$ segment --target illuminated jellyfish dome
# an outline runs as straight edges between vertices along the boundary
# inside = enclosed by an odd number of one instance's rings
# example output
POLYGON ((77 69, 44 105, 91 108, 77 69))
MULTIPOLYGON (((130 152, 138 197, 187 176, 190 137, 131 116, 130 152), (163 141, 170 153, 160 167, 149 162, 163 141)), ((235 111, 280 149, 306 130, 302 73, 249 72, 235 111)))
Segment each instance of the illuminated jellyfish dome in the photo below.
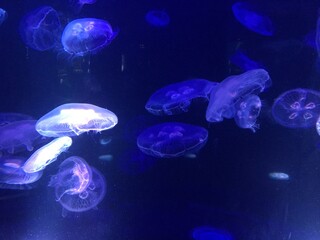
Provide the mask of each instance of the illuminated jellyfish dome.
POLYGON ((54 109, 39 119, 36 124, 36 130, 42 135, 48 137, 76 136, 88 131, 100 132, 112 128, 117 124, 118 120, 117 116, 112 112, 107 109, 102 108, 91 104, 81 103, 71 103, 67 104, 64 104, 54 109))

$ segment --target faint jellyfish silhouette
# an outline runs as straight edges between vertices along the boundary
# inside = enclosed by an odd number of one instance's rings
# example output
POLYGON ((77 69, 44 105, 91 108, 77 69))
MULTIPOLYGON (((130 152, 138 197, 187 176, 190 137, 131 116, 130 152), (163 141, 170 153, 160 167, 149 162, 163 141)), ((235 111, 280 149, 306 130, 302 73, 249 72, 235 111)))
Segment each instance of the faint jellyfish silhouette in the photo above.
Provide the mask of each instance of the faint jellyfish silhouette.
POLYGON ((34 119, 33 117, 25 114, 9 112, 3 113, 5 112, 1 112, 0 115, 0 127, 8 124, 14 122, 24 120, 30 120, 34 119))
POLYGON ((7 19, 8 15, 7 13, 4 9, 0 8, 0 24, 1 26, 3 22, 7 19))
POLYGON ((167 12, 162 10, 149 10, 145 16, 145 20, 148 21, 146 22, 152 26, 157 27, 162 27, 167 26, 170 22, 170 18, 167 12))
POLYGON ((240 23, 248 29, 259 34, 266 36, 270 36, 274 35, 275 30, 272 22, 269 17, 257 12, 248 2, 237 2, 232 5, 232 10, 235 17, 240 23))
POLYGON ((41 135, 49 137, 73 136, 77 136, 85 132, 93 131, 96 132, 100 132, 112 128, 117 124, 118 120, 116 115, 112 112, 107 109, 102 108, 91 104, 79 103, 71 103, 69 104, 63 104, 49 112, 39 119, 36 124, 36 129, 41 135))
POLYGON ((191 102, 195 99, 203 99, 208 100, 210 92, 216 87, 218 83, 209 81, 204 79, 192 79, 168 85, 158 90, 150 96, 145 106, 146 110, 155 115, 171 115, 178 114, 183 112, 187 112, 190 106, 191 102))
POLYGON ((16 121, 8 124, 0 128, 0 149, 8 151, 11 154, 26 148, 28 151, 32 151, 34 147, 33 146, 34 144, 41 136, 35 129, 36 120, 23 120, 19 121, 16 121))
POLYGON ((231 62, 232 63, 240 68, 241 70, 246 71, 256 69, 263 68, 263 65, 260 63, 249 58, 246 54, 241 51, 237 51, 229 58, 231 62))
POLYGON ((20 26, 20 34, 24 43, 29 47, 36 50, 41 51, 45 51, 53 48, 57 45, 61 28, 61 26, 58 14, 56 10, 49 6, 42 6, 26 14, 21 21, 20 26))
POLYGON ((208 122, 218 122, 222 121, 224 117, 227 118, 233 117, 235 113, 235 104, 242 98, 250 94, 257 94, 264 91, 267 87, 271 86, 271 80, 269 76, 268 72, 263 69, 254 69, 256 70, 251 70, 239 75, 231 76, 225 79, 212 90, 209 103, 206 113, 206 118, 208 122))
POLYGON ((69 0, 71 4, 71 6, 74 10, 75 13, 80 13, 80 10, 81 12, 83 6, 87 4, 93 4, 98 0, 69 0))
POLYGON ((277 180, 286 181, 290 179, 289 175, 285 173, 281 172, 270 172, 269 175, 270 178, 274 180, 277 180))
POLYGON ((192 234, 192 238, 195 240, 232 240, 234 239, 230 233, 226 231, 222 230, 207 226, 200 226, 202 227, 197 227, 193 229, 192 234))
POLYGON ((291 128, 306 128, 310 127, 315 126, 318 118, 320 114, 320 93, 314 90, 308 89, 294 89, 285 92, 278 97, 274 102, 272 108, 272 115, 276 122, 283 126, 291 128))
POLYGON ((89 18, 83 18, 81 19, 77 19, 69 23, 65 28, 62 35, 61 41, 65 52, 77 56, 83 56, 96 53, 111 43, 113 39, 117 36, 118 32, 115 32, 107 21, 101 19, 89 18))
POLYGON ((35 182, 40 179, 42 175, 42 171, 40 171, 36 173, 27 173, 23 171, 22 167, 24 164, 26 160, 24 158, 15 156, 5 156, 7 157, 2 157, 0 160, 0 189, 29 189, 32 187, 30 184, 35 182))
POLYGON ((38 171, 42 170, 48 165, 57 160, 57 158, 61 153, 66 151, 72 144, 72 140, 70 137, 64 136, 66 137, 60 137, 53 140, 33 153, 26 162, 23 167, 22 167, 25 172, 30 173, 38 172, 38 171))
POLYGON ((249 95, 248 95, 244 98, 239 100, 236 104, 236 113, 234 118, 237 125, 241 128, 246 128, 251 129, 254 133, 259 127, 259 126, 256 122, 258 116, 259 116, 261 108, 261 102, 260 98, 256 95, 251 94, 249 95))
POLYGON ((170 158, 182 156, 189 153, 193 153, 199 151, 206 143, 208 136, 208 131, 202 127, 188 124, 173 122, 169 122, 167 123, 159 124, 146 129, 138 136, 137 141, 137 145, 142 152, 148 155, 156 157, 165 158, 170 158))

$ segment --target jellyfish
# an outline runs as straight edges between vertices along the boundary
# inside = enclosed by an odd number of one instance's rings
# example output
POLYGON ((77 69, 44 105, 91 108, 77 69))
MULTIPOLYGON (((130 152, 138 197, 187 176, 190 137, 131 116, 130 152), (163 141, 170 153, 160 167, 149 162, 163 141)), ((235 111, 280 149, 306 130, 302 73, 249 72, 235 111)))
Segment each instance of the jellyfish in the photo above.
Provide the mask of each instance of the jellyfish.
POLYGON ((239 67, 241 70, 246 71, 256 69, 263 68, 262 64, 249 58, 246 54, 240 51, 235 52, 230 58, 230 62, 239 67))
POLYGON ((35 129, 36 120, 23 120, 19 121, 16 121, 8 124, 0 128, 0 149, 5 150, 12 154, 20 150, 25 148, 29 151, 32 151, 34 147, 33 146, 36 140, 40 138, 41 136, 35 129))
POLYGON ((69 0, 71 4, 72 8, 73 8, 75 13, 79 13, 82 9, 83 6, 87 4, 93 4, 98 0, 69 0))
POLYGON ((164 87, 158 90, 150 96, 145 106, 146 110, 155 115, 172 115, 187 112, 190 106, 192 100, 197 99, 203 99, 208 100, 210 92, 216 87, 218 83, 209 81, 204 79, 193 79, 184 81, 171 84, 164 87))
POLYGON ((225 79, 211 92, 209 104, 206 113, 206 118, 208 122, 219 122, 223 120, 223 118, 230 118, 234 116, 235 112, 235 104, 242 98, 250 94, 257 94, 264 91, 267 87, 271 86, 271 80, 269 76, 268 72, 263 69, 254 69, 256 70, 251 70, 239 75, 231 76, 225 79))
POLYGON ((157 27, 162 27, 167 26, 170 22, 170 18, 167 12, 162 10, 149 10, 145 16, 145 20, 148 21, 146 22, 152 26, 157 27))
POLYGON ((239 100, 236 104, 236 111, 235 116, 234 118, 237 125, 241 128, 246 128, 251 129, 254 133, 258 127, 259 128, 258 124, 256 124, 257 117, 259 116, 261 108, 261 102, 260 98, 256 95, 252 94, 248 95, 244 98, 239 100))
POLYGON ((248 29, 256 33, 266 36, 270 36, 274 35, 274 31, 275 31, 273 24, 269 17, 262 14, 253 9, 253 7, 247 2, 237 2, 232 5, 232 10, 235 17, 240 23, 248 29))
POLYGON ((7 19, 8 15, 7 13, 4 9, 0 8, 0 24, 1 26, 3 22, 7 19))
POLYGON ((64 104, 54 109, 39 119, 36 124, 36 129, 41 135, 49 137, 73 136, 77 136, 85 132, 93 131, 96 132, 100 132, 112 128, 117 124, 118 120, 116 115, 112 112, 107 109, 102 108, 91 104, 79 103, 71 103, 69 104, 64 104))
POLYGON ((0 114, 0 126, 3 126, 13 122, 24 120, 30 120, 34 119, 33 117, 25 114, 9 112, 3 112, 1 113, 0 114))
POLYGON ((30 173, 32 173, 37 172, 42 170, 48 165, 55 161, 60 154, 68 149, 72 144, 72 140, 70 137, 64 136, 66 137, 60 137, 53 140, 33 153, 26 162, 22 168, 25 172, 30 173))
POLYGON ((317 120, 320 113, 320 92, 314 90, 308 89, 294 89, 285 92, 278 97, 274 102, 272 108, 272 115, 276 122, 283 126, 290 128, 308 128, 316 125, 317 120))
POLYGON ((142 152, 148 155, 156 157, 165 158, 170 158, 182 156, 189 153, 193 153, 199 151, 206 143, 208 136, 208 131, 202 127, 183 123, 173 122, 169 122, 152 126, 146 129, 138 136, 137 141, 137 145, 142 152))
POLYGON ((232 240, 234 239, 230 233, 224 230, 218 229, 208 226, 200 226, 202 227, 197 227, 193 229, 192 234, 192 238, 195 240, 232 240))
POLYGON ((89 18, 83 18, 81 19, 77 19, 69 23, 65 28, 62 35, 61 41, 65 52, 77 56, 83 56, 96 53, 111 43, 113 39, 117 36, 117 32, 114 31, 111 26, 107 21, 101 19, 89 18))
POLYGON ((26 189, 30 188, 30 184, 35 182, 40 179, 42 175, 42 171, 41 171, 34 173, 27 173, 23 171, 22 167, 26 161, 24 158, 15 156, 5 156, 7 157, 2 157, 0 160, 0 188, 13 189, 26 189))
POLYGON ((50 50, 56 46, 59 38, 59 34, 61 30, 61 26, 58 14, 56 10, 49 6, 42 6, 32 11, 25 15, 20 24, 20 34, 24 43, 29 47, 35 50, 42 51, 50 50))
POLYGON ((286 181, 290 179, 289 175, 287 173, 279 172, 271 172, 270 174, 269 172, 269 177, 274 180, 277 180, 286 181))

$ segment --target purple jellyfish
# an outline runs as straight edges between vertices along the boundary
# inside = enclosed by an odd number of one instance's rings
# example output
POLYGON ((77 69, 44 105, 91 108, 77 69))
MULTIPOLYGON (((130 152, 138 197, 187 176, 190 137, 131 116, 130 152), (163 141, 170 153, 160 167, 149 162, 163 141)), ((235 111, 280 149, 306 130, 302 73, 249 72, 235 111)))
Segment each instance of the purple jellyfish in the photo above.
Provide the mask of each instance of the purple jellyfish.
POLYGON ((240 51, 235 52, 230 58, 231 63, 232 63, 240 68, 241 70, 246 71, 256 69, 263 68, 263 65, 249 58, 247 55, 240 51))

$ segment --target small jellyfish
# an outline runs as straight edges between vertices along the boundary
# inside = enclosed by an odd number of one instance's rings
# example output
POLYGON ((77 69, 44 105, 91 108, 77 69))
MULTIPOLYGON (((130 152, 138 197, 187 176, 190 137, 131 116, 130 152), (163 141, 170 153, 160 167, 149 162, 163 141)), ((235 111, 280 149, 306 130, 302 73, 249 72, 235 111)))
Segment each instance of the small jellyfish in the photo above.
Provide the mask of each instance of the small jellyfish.
POLYGON ((281 172, 271 172, 270 174, 269 172, 269 177, 272 179, 277 180, 286 181, 290 179, 289 175, 285 173, 281 172))
POLYGON ((206 113, 206 120, 209 122, 219 122, 223 120, 223 118, 229 118, 234 116, 235 112, 235 104, 240 100, 238 99, 244 98, 248 95, 253 94, 257 94, 264 91, 267 87, 271 86, 271 80, 268 72, 263 69, 254 69, 256 70, 251 70, 239 75, 231 76, 225 79, 212 90, 209 103, 206 113))
POLYGON ((272 115, 276 122, 283 126, 291 128, 306 128, 311 127, 315 125, 320 114, 320 93, 314 90, 308 89, 294 89, 285 92, 278 97, 274 102, 272 108, 272 115))
POLYGON ((100 132, 112 128, 117 124, 118 120, 116 115, 112 112, 107 109, 102 108, 91 104, 79 103, 71 103, 69 104, 64 104, 54 109, 39 119, 36 124, 36 129, 41 135, 49 137, 73 136, 77 136, 85 132, 93 131, 96 132, 100 132))
POLYGON ((242 99, 237 102, 235 108, 236 108, 236 112, 234 118, 237 125, 241 128, 245 128, 250 129, 254 132, 259 128, 258 124, 256 124, 257 117, 259 116, 261 108, 261 102, 260 98, 256 95, 251 94, 253 95, 248 95, 244 98, 242 99))
POLYGON ((83 6, 87 4, 93 4, 98 0, 69 0, 71 4, 71 6, 74 10, 75 13, 80 13, 80 10, 81 12, 83 6))
POLYGON ((246 71, 250 70, 263 68, 263 65, 260 63, 251 59, 244 53, 240 51, 237 51, 229 58, 231 63, 239 67, 241 70, 246 71))
POLYGON ((117 36, 117 32, 114 31, 111 26, 107 21, 101 19, 89 18, 83 18, 74 20, 67 25, 64 30, 62 36, 61 41, 65 52, 77 56, 83 56, 96 53, 111 43, 113 39, 117 36))
POLYGON ((170 18, 167 12, 162 10, 149 10, 145 16, 145 20, 148 21, 146 22, 152 26, 157 27, 163 27, 167 26, 170 22, 170 18))
POLYGON ((0 24, 1 26, 3 22, 7 19, 8 15, 7 13, 4 9, 0 8, 0 24))
POLYGON ((232 10, 235 17, 240 23, 248 29, 256 33, 266 36, 270 36, 274 35, 275 30, 272 22, 269 17, 257 12, 248 2, 237 2, 232 5, 232 10))
POLYGON ((193 229, 192 234, 192 238, 195 240, 232 240, 234 239, 230 233, 224 230, 222 230, 207 226, 200 226, 202 227, 197 227, 193 229))
POLYGON ((113 160, 113 155, 111 154, 103 154, 105 155, 101 155, 97 158, 100 160, 104 161, 109 162, 113 160))
POLYGON ((59 38, 59 34, 61 30, 61 26, 58 14, 56 10, 49 6, 42 6, 26 14, 21 21, 20 26, 20 34, 24 43, 29 47, 35 50, 42 51, 50 50, 56 46, 59 38))
POLYGON ((192 100, 201 98, 207 100, 208 100, 210 92, 216 87, 218 83, 209 81, 204 79, 193 79, 184 81, 168 85, 154 92, 148 100, 145 106, 146 110, 155 115, 172 115, 187 112, 190 106, 192 100))
POLYGON ((42 170, 48 165, 55 161, 56 161, 57 158, 61 153, 66 151, 72 144, 72 140, 71 138, 66 136, 67 137, 60 137, 53 140, 33 153, 26 162, 23 167, 22 167, 25 172, 30 173, 38 172, 38 171, 42 170))
POLYGON ((137 145, 142 152, 148 155, 156 157, 165 158, 170 158, 177 157, 185 155, 189 153, 193 153, 199 151, 206 143, 208 136, 208 131, 202 127, 188 124, 173 122, 166 123, 160 124, 147 128, 137 137, 137 145))
POLYGON ((112 138, 110 137, 103 137, 105 138, 100 138, 99 143, 100 141, 100 145, 105 146, 109 145, 112 141, 112 138))

